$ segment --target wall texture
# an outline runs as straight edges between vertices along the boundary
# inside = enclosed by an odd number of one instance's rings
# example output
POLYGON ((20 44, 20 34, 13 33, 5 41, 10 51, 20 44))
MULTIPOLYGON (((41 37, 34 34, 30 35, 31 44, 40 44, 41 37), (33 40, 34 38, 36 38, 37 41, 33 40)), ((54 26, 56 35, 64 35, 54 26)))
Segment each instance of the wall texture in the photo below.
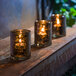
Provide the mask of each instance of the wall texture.
POLYGON ((28 28, 34 25, 34 22, 36 18, 36 0, 0 0, 0 38, 3 38, 9 35, 10 30, 16 29, 17 28, 28 28))

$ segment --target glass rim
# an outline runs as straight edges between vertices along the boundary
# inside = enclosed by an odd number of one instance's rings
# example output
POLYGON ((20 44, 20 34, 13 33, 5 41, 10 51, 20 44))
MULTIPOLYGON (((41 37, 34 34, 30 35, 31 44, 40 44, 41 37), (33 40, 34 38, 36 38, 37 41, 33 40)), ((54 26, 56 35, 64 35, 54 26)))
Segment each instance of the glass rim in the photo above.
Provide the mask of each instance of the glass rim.
POLYGON ((16 32, 20 32, 21 30, 22 34, 24 32, 32 32, 30 30, 24 29, 13 29, 15 30, 11 30, 10 32, 15 33, 16 32))

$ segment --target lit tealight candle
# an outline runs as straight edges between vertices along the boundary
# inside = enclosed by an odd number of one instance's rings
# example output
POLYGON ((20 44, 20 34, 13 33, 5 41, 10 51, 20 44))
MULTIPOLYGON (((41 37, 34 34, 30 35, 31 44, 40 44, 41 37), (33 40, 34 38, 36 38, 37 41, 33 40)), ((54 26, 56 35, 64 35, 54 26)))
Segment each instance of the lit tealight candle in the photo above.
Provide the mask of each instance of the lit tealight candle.
POLYGON ((41 25, 39 32, 39 36, 40 34, 43 38, 44 37, 47 35, 45 25, 41 25))
POLYGON ((55 38, 61 37, 66 35, 66 20, 65 16, 58 14, 52 14, 51 18, 52 26, 52 35, 53 33, 52 37, 55 38))
POLYGON ((18 30, 20 29, 11 31, 10 36, 11 34, 11 50, 10 48, 11 52, 11 58, 15 60, 21 60, 28 59, 30 56, 30 50, 31 46, 30 39, 30 31, 28 30, 23 29, 21 30, 22 29, 18 30))
POLYGON ((20 33, 19 38, 21 38, 21 34, 20 33))
POLYGON ((43 20, 38 20, 40 21, 36 20, 35 25, 35 45, 38 47, 45 47, 51 45, 51 23, 49 21, 43 20))
POLYGON ((20 38, 19 40, 20 44, 22 41, 20 38))
POLYGON ((56 17, 56 21, 54 27, 61 27, 60 19, 59 18, 59 14, 57 14, 56 17))

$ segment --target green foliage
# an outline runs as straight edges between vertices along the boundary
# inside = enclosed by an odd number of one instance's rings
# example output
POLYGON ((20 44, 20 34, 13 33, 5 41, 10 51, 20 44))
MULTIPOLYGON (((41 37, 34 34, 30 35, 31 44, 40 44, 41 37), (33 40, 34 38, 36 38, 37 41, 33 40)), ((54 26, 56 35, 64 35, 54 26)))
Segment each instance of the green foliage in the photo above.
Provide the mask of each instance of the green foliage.
POLYGON ((64 0, 64 2, 67 2, 69 0, 64 0))
POLYGON ((62 8, 61 9, 62 14, 66 12, 66 9, 62 8))
POLYGON ((55 5, 53 8, 53 13, 59 13, 66 16, 67 26, 73 27, 72 26, 74 23, 75 25, 76 15, 76 9, 74 8, 75 2, 71 0, 70 0, 70 4, 69 5, 69 0, 55 0, 54 6, 55 5))
POLYGON ((72 27, 73 24, 75 24, 76 10, 74 8, 70 8, 70 10, 69 11, 64 8, 61 8, 60 13, 61 14, 66 16, 67 25, 71 27, 72 27))
POLYGON ((70 8, 70 13, 74 16, 76 16, 76 10, 74 8, 70 8))

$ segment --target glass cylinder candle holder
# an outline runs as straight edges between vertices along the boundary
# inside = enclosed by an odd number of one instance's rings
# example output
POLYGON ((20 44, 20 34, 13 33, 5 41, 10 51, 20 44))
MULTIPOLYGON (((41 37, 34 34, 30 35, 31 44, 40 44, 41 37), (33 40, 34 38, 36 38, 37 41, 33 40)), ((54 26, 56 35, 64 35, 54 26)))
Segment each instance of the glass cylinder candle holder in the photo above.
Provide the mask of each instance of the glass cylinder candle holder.
POLYGON ((30 58, 31 54, 30 50, 31 48, 31 41, 30 37, 31 39, 30 35, 30 31, 25 29, 18 29, 11 31, 10 35, 10 39, 11 49, 10 48, 11 52, 11 58, 14 60, 24 60, 30 58))
POLYGON ((53 38, 57 38, 62 37, 66 35, 66 19, 64 15, 56 14, 52 14, 51 18, 52 26, 52 36, 53 38))
POLYGON ((35 30, 34 28, 35 32, 35 46, 38 47, 45 47, 51 45, 52 41, 52 30, 50 21, 44 20, 36 20, 35 23, 35 30))

